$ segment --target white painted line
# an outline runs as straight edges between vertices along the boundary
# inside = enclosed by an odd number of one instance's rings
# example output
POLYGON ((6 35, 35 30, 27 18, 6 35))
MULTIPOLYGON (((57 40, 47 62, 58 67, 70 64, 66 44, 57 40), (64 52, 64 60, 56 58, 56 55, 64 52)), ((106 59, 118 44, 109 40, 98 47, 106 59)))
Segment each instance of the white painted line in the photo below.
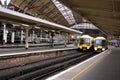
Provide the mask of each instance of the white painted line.
POLYGON ((60 49, 54 49, 44 50, 32 51, 26 52, 22 52, 12 53, 0 54, 0 57, 5 56, 20 55, 25 54, 37 53, 46 52, 58 51, 69 50, 74 49, 78 49, 76 48, 62 48, 60 49))
POLYGON ((55 75, 46 79, 47 80, 52 80, 66 73, 67 72, 72 70, 85 63, 99 56, 108 51, 109 50, 107 50, 103 52, 98 54, 99 55, 97 55, 86 60, 70 68, 66 70, 55 75))

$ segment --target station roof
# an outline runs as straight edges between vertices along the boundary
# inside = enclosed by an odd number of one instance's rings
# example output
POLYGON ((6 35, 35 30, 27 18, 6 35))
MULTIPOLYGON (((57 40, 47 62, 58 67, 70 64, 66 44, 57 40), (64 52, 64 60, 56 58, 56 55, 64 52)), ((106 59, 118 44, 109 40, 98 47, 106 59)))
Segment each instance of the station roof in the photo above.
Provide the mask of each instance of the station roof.
POLYGON ((60 1, 71 9, 75 11, 79 14, 84 17, 95 25, 103 31, 109 35, 116 35, 120 36, 120 0, 58 0, 60 1))
POLYGON ((56 0, 11 0, 10 4, 9 5, 9 6, 13 6, 15 7, 14 10, 20 12, 27 14, 43 19, 59 24, 69 27, 72 25, 74 25, 76 23, 82 22, 82 19, 80 15, 77 15, 79 14, 73 11, 74 12, 72 12, 75 19, 75 23, 70 24, 69 22, 71 19, 71 15, 67 15, 68 13, 66 9, 64 10, 63 10, 65 7, 58 2, 60 1, 56 0), (67 21, 65 17, 64 17, 62 13, 67 14, 65 15, 68 17, 69 21, 67 21), (60 10, 58 9, 62 9, 62 12, 60 10), (59 6, 56 6, 57 5, 59 6))
POLYGON ((104 32, 108 34, 109 35, 120 35, 120 10, 119 6, 120 0, 110 0, 112 1, 107 0, 103 0, 99 1, 95 0, 11 0, 9 5, 9 9, 10 8, 18 12, 19 12, 30 15, 31 16, 47 20, 51 22, 52 22, 65 26, 69 27, 74 26, 74 25, 83 23, 83 17, 96 26, 104 32), (64 6, 60 4, 62 3, 64 4, 72 10, 72 13, 74 15, 67 15, 71 12, 64 7, 64 6), (61 9, 62 11, 58 10, 61 9), (67 16, 67 20, 66 18, 67 16), (56 6, 57 5, 59 6, 56 6))
POLYGON ((17 25, 17 23, 21 24, 25 24, 22 26, 30 26, 28 25, 32 26, 36 27, 34 26, 39 26, 45 28, 56 30, 61 31, 63 31, 71 33, 79 33, 79 34, 82 32, 66 27, 55 23, 42 19, 38 18, 28 15, 21 13, 11 10, 1 7, 0 8, 0 15, 1 19, 0 20, 3 21, 8 20, 6 21, 11 21, 11 23, 16 23, 17 25))
MULTIPOLYGON (((75 20, 71 19, 71 15, 68 15, 70 11, 66 9, 67 8, 63 5, 61 5, 61 3, 57 0, 9 0, 10 2, 8 6, 8 8, 13 10, 17 12, 23 13, 34 17, 42 19, 58 24, 69 27, 72 27, 70 26, 76 24, 74 23, 78 23, 82 22, 82 17, 77 13, 74 11, 72 11, 73 16, 75 20), (60 9, 63 11, 58 10, 60 9), (65 15, 65 16, 63 15, 64 13, 65 15), (67 16, 67 20, 66 18, 67 16)), ((1 0, 0 5, 2 4, 1 2, 3 1, 1 0)))

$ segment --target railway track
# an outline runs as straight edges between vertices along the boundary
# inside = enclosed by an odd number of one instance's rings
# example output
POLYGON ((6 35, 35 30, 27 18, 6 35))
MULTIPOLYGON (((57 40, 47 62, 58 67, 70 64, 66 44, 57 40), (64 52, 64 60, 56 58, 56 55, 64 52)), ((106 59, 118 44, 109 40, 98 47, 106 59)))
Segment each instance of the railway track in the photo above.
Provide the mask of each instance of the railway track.
POLYGON ((91 53, 89 54, 83 54, 77 57, 62 63, 54 65, 55 67, 55 68, 44 74, 38 76, 34 78, 31 79, 34 80, 41 80, 42 79, 43 80, 50 76, 51 76, 63 70, 67 69, 72 66, 85 60, 86 59, 91 57, 95 55, 96 54, 91 53))
POLYGON ((87 58, 88 58, 94 55, 93 53, 85 53, 87 54, 78 52, 73 54, 68 54, 58 57, 48 59, 42 60, 38 62, 39 61, 32 63, 27 64, 23 65, 25 64, 19 66, 6 69, 2 70, 0 70, 0 75, 1 73, 0 78, 2 80, 9 80, 7 79, 12 80, 40 80, 45 78, 52 74, 56 74, 55 73, 65 69, 73 65, 86 59, 87 58))

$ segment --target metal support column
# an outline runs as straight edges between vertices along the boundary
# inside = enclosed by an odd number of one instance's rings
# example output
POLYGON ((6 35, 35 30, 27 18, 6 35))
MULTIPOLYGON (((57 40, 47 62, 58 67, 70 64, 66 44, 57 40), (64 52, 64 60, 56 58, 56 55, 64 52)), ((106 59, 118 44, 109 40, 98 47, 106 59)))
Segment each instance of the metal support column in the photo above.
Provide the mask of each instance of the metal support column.
POLYGON ((70 34, 68 34, 68 45, 70 42, 70 34))
POLYGON ((13 44, 15 40, 15 32, 14 31, 15 25, 13 23, 13 26, 11 36, 11 43, 13 44))
POLYGON ((33 29, 32 40, 33 44, 34 43, 35 35, 35 31, 33 29))
POLYGON ((28 42, 28 38, 29 28, 27 26, 25 29, 26 33, 25 34, 25 49, 28 49, 29 45, 28 42))
POLYGON ((41 28, 40 37, 40 44, 42 42, 42 38, 43 30, 41 28))
POLYGON ((14 31, 12 32, 11 43, 14 43, 15 39, 15 32, 14 31))
POLYGON ((6 27, 6 23, 3 23, 3 42, 6 43, 7 41, 7 34, 6 27))
POLYGON ((51 32, 51 47, 54 47, 54 40, 53 37, 54 39, 54 34, 55 33, 51 32))
POLYGON ((67 46, 67 34, 64 35, 65 39, 64 41, 66 42, 64 44, 66 48, 67 46))
POLYGON ((23 30, 21 30, 21 45, 23 42, 23 30))
POLYGON ((51 32, 48 33, 49 43, 50 48, 51 46, 51 32))

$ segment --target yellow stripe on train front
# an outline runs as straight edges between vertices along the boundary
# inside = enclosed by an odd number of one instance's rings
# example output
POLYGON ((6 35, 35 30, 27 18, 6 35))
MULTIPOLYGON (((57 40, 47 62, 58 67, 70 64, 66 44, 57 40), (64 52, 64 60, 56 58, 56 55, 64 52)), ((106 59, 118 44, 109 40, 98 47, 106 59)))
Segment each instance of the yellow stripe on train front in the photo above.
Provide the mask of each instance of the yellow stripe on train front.
POLYGON ((99 49, 100 49, 103 47, 101 46, 96 47, 99 49))
POLYGON ((86 47, 87 47, 87 44, 84 44, 81 46, 86 47))
POLYGON ((90 49, 90 46, 87 46, 87 49, 90 49))

